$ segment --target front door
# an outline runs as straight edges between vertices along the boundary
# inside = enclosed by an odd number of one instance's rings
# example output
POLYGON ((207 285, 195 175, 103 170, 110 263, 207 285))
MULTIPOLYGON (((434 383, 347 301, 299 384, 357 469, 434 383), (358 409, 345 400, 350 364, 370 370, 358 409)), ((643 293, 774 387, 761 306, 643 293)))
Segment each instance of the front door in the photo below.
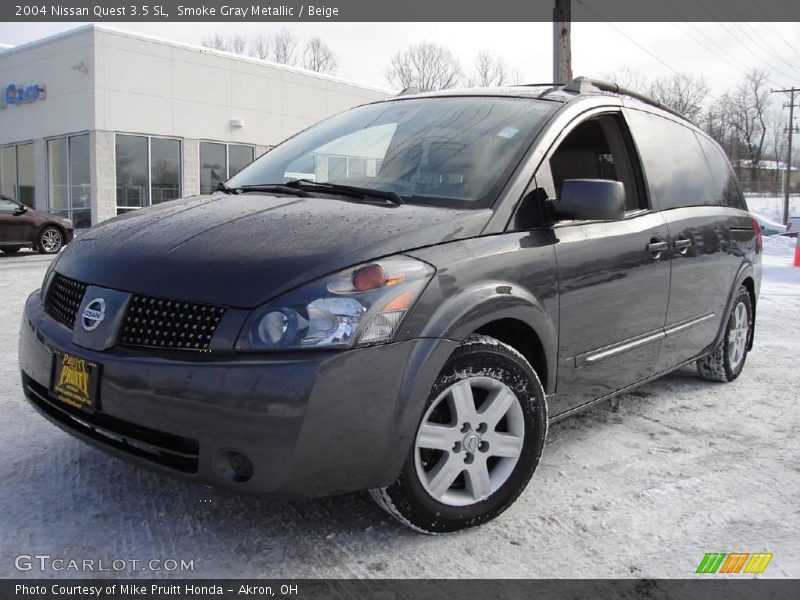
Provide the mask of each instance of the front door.
POLYGON ((4 197, 0 197, 0 245, 9 245, 17 243, 23 244, 28 243, 29 232, 31 224, 31 218, 26 218, 25 214, 20 212, 20 205, 13 201, 4 197))
POLYGON ((567 130, 536 176, 537 186, 544 187, 549 197, 557 196, 564 179, 613 179, 623 183, 626 193, 626 218, 616 222, 561 221, 553 226, 558 273, 560 305, 557 392, 552 404, 553 414, 559 414, 642 380, 655 373, 662 338, 670 286, 669 233, 662 215, 648 209, 640 168, 632 149, 632 142, 620 112, 600 112, 584 118, 567 130))

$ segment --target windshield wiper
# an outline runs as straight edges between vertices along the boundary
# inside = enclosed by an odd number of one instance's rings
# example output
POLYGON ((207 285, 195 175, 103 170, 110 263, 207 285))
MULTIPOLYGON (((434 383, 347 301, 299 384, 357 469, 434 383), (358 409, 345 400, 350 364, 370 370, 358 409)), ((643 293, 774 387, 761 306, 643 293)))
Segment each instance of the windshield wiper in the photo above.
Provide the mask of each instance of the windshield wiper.
POLYGON ((238 189, 229 187, 223 182, 219 182, 217 186, 214 191, 218 191, 222 192, 226 194, 230 194, 234 195, 239 194, 238 189))
POLYGON ((308 193, 302 190, 282 184, 262 184, 246 185, 234 187, 230 187, 220 182, 215 190, 226 194, 237 195, 242 193, 255 192, 261 192, 278 193, 302 197, 309 197, 308 193))
POLYGON ((257 192, 268 192, 285 194, 303 197, 309 197, 308 193, 301 189, 282 184, 254 184, 239 186, 236 189, 238 193, 257 192))
POLYGON ((354 186, 325 182, 318 182, 308 179, 301 179, 288 180, 284 185, 293 189, 322 190, 326 190, 338 194, 359 198, 371 197, 384 199, 394 204, 399 205, 405 204, 402 197, 396 193, 391 191, 354 186))

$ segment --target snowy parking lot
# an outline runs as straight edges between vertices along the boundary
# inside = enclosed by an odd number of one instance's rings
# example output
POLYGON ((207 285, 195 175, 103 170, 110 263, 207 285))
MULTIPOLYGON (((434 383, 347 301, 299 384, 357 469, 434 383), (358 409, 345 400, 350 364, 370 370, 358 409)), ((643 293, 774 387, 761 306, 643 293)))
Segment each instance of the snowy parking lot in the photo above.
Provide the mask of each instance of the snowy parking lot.
POLYGON ((765 577, 800 577, 800 268, 791 267, 794 240, 772 238, 765 240, 765 279, 758 310, 755 348, 741 377, 731 384, 710 384, 689 367, 552 426, 540 466, 522 497, 502 517, 480 528, 435 538, 414 533, 388 517, 363 494, 285 503, 267 499, 233 496, 152 473, 120 461, 79 442, 40 417, 23 399, 17 363, 17 332, 24 300, 40 283, 50 258, 24 251, 15 256, 0 255, 0 485, 0 577, 54 576, 329 577, 691 577, 706 552, 773 552, 765 577), (46 554, 67 559, 192 560, 192 572, 170 573, 164 571, 95 573, 17 571, 14 558, 23 554, 46 554))

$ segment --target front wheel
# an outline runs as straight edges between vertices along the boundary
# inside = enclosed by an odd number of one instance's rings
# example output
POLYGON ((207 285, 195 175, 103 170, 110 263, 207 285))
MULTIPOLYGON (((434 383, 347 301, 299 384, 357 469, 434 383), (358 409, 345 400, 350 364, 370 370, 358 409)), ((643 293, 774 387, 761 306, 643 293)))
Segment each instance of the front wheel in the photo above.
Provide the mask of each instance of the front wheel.
POLYGON ((547 408, 544 390, 535 372, 526 359, 511 347, 487 336, 471 335, 457 348, 435 382, 416 432, 414 442, 398 479, 388 486, 370 492, 380 506, 406 525, 426 533, 444 533, 479 525, 494 518, 508 508, 525 488, 537 465, 543 449, 547 430, 547 408))
POLYGON ((723 338, 717 345, 710 354, 697 362, 698 371, 703 378, 714 381, 729 382, 737 378, 743 369, 747 356, 752 334, 753 316, 753 309, 751 297, 747 289, 741 286, 733 303, 723 338))
POLYGON ((38 251, 45 254, 54 254, 58 252, 63 245, 63 233, 56 227, 49 226, 43 229, 39 235, 38 244, 38 251))

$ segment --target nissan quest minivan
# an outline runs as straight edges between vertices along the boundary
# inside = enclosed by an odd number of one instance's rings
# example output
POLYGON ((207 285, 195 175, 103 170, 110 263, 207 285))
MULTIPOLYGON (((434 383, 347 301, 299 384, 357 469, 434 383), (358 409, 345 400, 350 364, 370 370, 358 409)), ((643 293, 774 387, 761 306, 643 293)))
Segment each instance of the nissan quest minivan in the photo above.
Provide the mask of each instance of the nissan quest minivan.
POLYGON ((59 427, 104 450, 160 471, 214 486, 294 497, 368 490, 384 509, 416 530, 438 534, 481 524, 503 512, 523 492, 541 457, 549 422, 694 362, 703 378, 727 383, 740 375, 752 344, 761 273, 761 235, 722 149, 692 123, 650 99, 606 83, 580 78, 566 85, 527 86, 408 95, 355 108, 321 122, 275 147, 210 194, 177 200, 117 217, 81 235, 50 264, 41 289, 27 298, 18 352, 24 391, 31 404, 59 427))

